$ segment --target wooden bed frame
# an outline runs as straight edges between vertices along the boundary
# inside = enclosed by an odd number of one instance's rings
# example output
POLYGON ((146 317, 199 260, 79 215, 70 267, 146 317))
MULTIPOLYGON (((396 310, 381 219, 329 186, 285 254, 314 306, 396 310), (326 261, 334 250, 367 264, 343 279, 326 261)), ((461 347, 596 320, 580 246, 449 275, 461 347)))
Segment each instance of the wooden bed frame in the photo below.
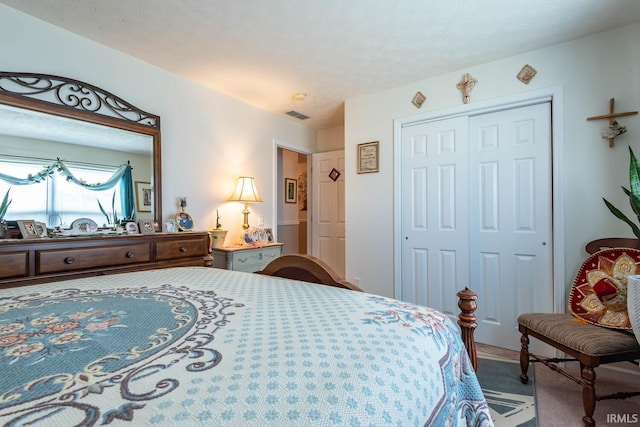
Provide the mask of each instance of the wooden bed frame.
MULTIPOLYGON (((362 292, 361 288, 347 281, 342 280, 330 266, 321 260, 312 256, 299 254, 281 256, 272 261, 262 270, 255 273, 271 276, 279 277, 326 285, 346 289, 362 292)), ((457 322, 461 330, 462 340, 469 355, 473 368, 477 371, 477 355, 474 338, 474 331, 477 326, 477 320, 475 315, 477 295, 466 287, 465 289, 457 293, 458 299, 458 306, 461 310, 457 322)))

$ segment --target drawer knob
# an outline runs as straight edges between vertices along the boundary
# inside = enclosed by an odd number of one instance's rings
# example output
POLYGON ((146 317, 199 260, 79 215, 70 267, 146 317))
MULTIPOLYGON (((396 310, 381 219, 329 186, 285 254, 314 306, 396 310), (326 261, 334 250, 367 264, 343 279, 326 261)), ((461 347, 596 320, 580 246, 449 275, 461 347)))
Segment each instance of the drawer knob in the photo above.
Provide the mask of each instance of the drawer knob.
POLYGON ((129 258, 133 258, 134 256, 134 252, 129 251, 129 252, 126 253, 126 257, 129 258))
POLYGON ((68 257, 64 259, 64 262, 67 264, 73 264, 75 261, 76 260, 72 257, 68 257))
POLYGON ((181 247, 180 250, 180 252, 185 253, 183 252, 187 252, 187 248, 185 247, 181 247))

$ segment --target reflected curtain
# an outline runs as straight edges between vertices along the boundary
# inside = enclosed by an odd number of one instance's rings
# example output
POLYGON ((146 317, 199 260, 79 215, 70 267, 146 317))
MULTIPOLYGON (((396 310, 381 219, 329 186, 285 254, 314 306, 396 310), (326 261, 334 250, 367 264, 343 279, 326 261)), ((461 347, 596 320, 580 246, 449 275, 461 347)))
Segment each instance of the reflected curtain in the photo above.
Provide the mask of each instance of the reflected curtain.
POLYGON ((120 194, 122 210, 123 215, 124 219, 135 219, 135 204, 133 187, 132 172, 131 173, 132 168, 128 165, 126 165, 127 167, 122 176, 120 180, 120 194))
POLYGON ((29 185, 39 183, 43 181, 57 171, 69 181, 93 191, 100 191, 112 188, 119 183, 121 194, 121 207, 123 215, 126 219, 133 219, 135 215, 135 206, 132 175, 132 168, 129 163, 121 165, 107 181, 103 183, 88 183, 76 177, 59 158, 48 166, 44 166, 42 170, 35 174, 30 174, 25 178, 15 177, 0 173, 0 179, 12 185, 29 185))

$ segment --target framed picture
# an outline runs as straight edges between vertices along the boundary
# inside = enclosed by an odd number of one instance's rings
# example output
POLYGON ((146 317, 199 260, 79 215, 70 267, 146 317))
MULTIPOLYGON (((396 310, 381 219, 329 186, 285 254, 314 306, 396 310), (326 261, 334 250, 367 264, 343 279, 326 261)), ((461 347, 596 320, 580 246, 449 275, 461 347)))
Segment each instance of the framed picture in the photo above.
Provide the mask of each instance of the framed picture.
POLYGON ((17 224, 23 239, 31 239, 40 237, 36 223, 36 221, 32 220, 17 220, 17 224))
POLYGON ((164 222, 164 231, 170 233, 174 233, 178 231, 176 220, 170 219, 164 222))
POLYGON ((160 224, 157 220, 154 220, 153 223, 153 228, 154 232, 158 233, 162 231, 160 224))
POLYGON ((137 234, 139 233, 139 229, 137 223, 133 222, 127 222, 125 225, 125 229, 128 235, 129 234, 137 234))
POLYGON ((36 228, 39 235, 39 237, 45 238, 48 237, 46 224, 41 222, 36 221, 36 228))
POLYGON ((297 179, 285 178, 285 203, 297 203, 297 179))
POLYGON ((337 169, 333 168, 331 172, 329 173, 328 177, 334 181, 334 182, 338 179, 341 174, 337 169))
POLYGON ((154 234, 155 232, 153 221, 150 219, 142 219, 138 221, 138 223, 139 229, 141 234, 154 234))
POLYGON ((265 228, 264 230, 266 238, 266 242, 269 243, 274 243, 275 241, 272 230, 271 228, 265 228))
POLYGON ((178 229, 182 231, 189 231, 193 230, 194 226, 194 222, 190 214, 184 211, 180 211, 176 216, 176 221, 178 229))
POLYGON ((151 212, 152 200, 152 190, 150 182, 135 181, 136 195, 136 210, 139 212, 151 212))
POLYGON ((373 142, 357 144, 357 174, 379 172, 379 144, 378 140, 373 142))

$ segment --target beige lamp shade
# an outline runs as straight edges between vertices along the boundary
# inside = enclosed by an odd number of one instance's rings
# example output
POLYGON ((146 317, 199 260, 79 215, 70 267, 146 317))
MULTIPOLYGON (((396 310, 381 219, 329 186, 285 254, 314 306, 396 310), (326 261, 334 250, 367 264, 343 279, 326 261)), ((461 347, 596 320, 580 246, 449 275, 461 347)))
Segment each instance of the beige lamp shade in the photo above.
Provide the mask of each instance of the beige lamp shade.
POLYGON ((255 181, 253 177, 239 177, 237 183, 235 190, 228 200, 230 201, 253 202, 262 202, 262 201, 256 188, 255 181))
POLYGON ((254 177, 239 177, 235 190, 228 200, 231 201, 237 201, 244 202, 245 206, 242 212, 244 215, 244 222, 242 228, 245 230, 249 229, 248 216, 250 212, 247 206, 249 202, 263 202, 256 188, 254 177))

